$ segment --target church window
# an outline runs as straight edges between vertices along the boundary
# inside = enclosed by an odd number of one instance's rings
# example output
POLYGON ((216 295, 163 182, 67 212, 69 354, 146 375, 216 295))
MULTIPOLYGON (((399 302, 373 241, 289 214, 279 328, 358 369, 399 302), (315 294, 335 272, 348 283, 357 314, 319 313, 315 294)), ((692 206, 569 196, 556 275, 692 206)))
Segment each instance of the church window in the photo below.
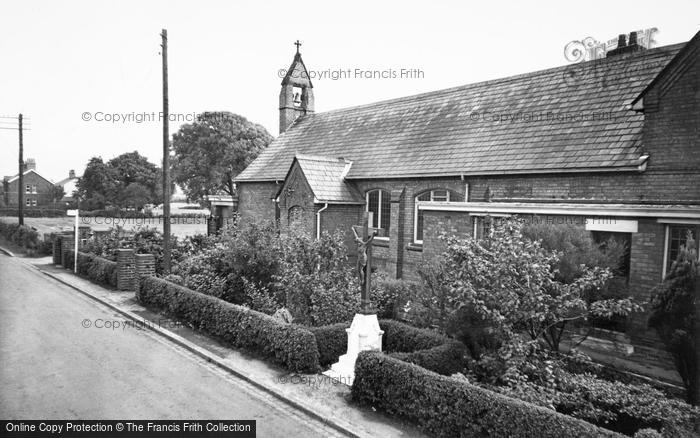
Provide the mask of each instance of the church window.
POLYGON ((448 202, 450 201, 450 192, 445 189, 436 189, 428 191, 416 196, 414 219, 414 239, 415 243, 422 244, 423 240, 424 215, 423 211, 418 209, 418 201, 448 202))
POLYGON ((389 237, 390 225, 391 225, 390 216, 390 193, 386 190, 377 189, 366 192, 366 210, 371 214, 369 226, 375 228, 382 230, 379 235, 381 237, 389 237))

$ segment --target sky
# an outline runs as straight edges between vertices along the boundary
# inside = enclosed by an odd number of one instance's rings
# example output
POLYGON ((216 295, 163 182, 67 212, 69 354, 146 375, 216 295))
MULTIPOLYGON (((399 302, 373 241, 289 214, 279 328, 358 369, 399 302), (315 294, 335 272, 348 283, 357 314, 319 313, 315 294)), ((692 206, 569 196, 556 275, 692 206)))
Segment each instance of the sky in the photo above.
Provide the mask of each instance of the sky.
MULTIPOLYGON (((300 40, 302 57, 313 78, 316 112, 363 104, 564 65, 564 48, 568 42, 592 37, 602 42, 635 30, 657 27, 656 47, 687 41, 700 30, 700 0, 619 2, 601 1, 573 2, 551 1, 348 1, 341 3, 325 1, 66 1, 31 1, 3 2, 0 21, 0 116, 15 116, 22 112, 29 120, 24 137, 24 158, 36 158, 39 173, 55 181, 65 178, 71 168, 81 174, 91 156, 101 156, 105 161, 125 152, 137 151, 159 165, 162 160, 162 91, 160 31, 168 29, 169 91, 170 113, 179 120, 170 122, 170 134, 203 111, 230 111, 262 125, 274 136, 278 134, 278 99, 282 70, 290 66, 295 50, 294 41, 300 40), (333 72, 349 70, 352 74, 333 80, 333 72)), ((0 175, 17 174, 18 132, 0 128, 0 175)), ((0 118, 0 127, 9 127, 12 119, 0 118)))

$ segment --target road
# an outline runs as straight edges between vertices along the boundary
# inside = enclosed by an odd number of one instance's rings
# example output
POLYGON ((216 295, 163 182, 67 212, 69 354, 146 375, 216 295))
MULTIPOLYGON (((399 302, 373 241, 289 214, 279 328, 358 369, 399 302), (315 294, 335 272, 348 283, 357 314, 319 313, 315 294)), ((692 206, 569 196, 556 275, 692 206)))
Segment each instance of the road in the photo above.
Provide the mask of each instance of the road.
POLYGON ((315 437, 338 436, 337 432, 237 378, 232 376, 148 330, 129 329, 116 331, 82 327, 83 319, 123 320, 122 316, 37 271, 16 258, 11 258, 0 253, 0 396, 0 419, 255 419, 259 437, 315 437))

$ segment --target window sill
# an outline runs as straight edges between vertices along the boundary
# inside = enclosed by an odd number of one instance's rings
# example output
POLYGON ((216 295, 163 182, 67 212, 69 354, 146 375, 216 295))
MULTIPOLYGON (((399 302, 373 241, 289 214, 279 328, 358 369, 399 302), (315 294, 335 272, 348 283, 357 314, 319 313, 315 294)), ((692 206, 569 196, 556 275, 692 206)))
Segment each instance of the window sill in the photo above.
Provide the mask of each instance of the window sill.
POLYGON ((373 247, 384 247, 388 248, 390 244, 389 238, 385 238, 375 237, 375 238, 372 242, 373 247))
POLYGON ((409 243, 406 247, 407 250, 412 251, 422 252, 423 250, 423 244, 413 243, 409 243))

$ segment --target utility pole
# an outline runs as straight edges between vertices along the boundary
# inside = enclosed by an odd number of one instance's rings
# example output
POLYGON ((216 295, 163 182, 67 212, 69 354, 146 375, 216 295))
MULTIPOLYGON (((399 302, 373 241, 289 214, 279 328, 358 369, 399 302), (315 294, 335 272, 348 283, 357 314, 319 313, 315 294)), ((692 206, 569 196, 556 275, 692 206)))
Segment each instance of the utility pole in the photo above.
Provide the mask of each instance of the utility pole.
POLYGON ((162 183, 163 187, 163 233, 164 237, 163 258, 163 268, 165 274, 170 273, 171 261, 170 234, 170 182, 169 155, 170 151, 169 128, 169 107, 168 94, 167 49, 167 29, 162 29, 161 38, 162 36, 162 65, 163 87, 163 179, 162 183))
POLYGON ((24 225, 24 198, 23 194, 24 186, 23 171, 24 173, 23 150, 23 116, 20 112, 18 119, 19 123, 19 169, 18 192, 18 217, 19 225, 24 225))

